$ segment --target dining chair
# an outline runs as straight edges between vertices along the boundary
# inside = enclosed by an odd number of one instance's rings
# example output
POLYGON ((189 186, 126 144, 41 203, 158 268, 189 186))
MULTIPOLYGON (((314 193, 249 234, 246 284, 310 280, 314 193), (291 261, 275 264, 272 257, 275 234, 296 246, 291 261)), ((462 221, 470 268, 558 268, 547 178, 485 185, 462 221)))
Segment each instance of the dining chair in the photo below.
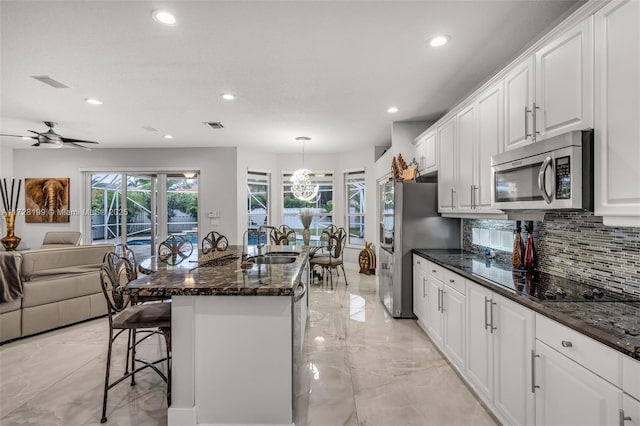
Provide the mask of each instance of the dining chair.
POLYGON ((102 291, 107 303, 107 312, 109 327, 109 337, 104 388, 104 392, 101 423, 105 423, 107 419, 106 413, 109 390, 131 376, 131 386, 135 385, 135 375, 141 371, 151 367, 167 384, 167 401, 170 406, 171 394, 171 304, 166 303, 132 304, 130 297, 122 292, 122 287, 132 280, 134 273, 132 266, 127 258, 119 256, 114 252, 107 252, 104 257, 100 273, 102 291), (136 357, 136 346, 153 335, 161 334, 164 338, 166 351, 165 357, 151 361, 136 357), (125 332, 128 338, 124 374, 110 383, 111 364, 114 341, 125 332), (158 368, 157 364, 167 361, 167 371, 166 375, 158 368))
POLYGON ((270 233, 270 238, 271 244, 276 245, 291 245, 295 244, 296 240, 296 232, 290 227, 286 225, 282 225, 277 228, 273 228, 270 233))
POLYGON ((228 246, 228 239, 223 235, 215 231, 210 231, 203 239, 201 243, 201 254, 207 254, 213 251, 225 251, 228 246))
POLYGON ((158 245, 158 260, 165 263, 174 264, 178 264, 191 255, 193 251, 193 244, 186 238, 179 236, 172 235, 158 245))
MULTIPOLYGON (((150 275, 153 271, 143 267, 137 263, 137 259, 134 251, 127 245, 123 243, 121 246, 121 257, 126 258, 129 262, 131 266, 131 281, 138 278, 138 273, 145 275, 150 275)), ((164 296, 141 296, 137 295, 133 297, 132 304, 161 301, 170 301, 172 297, 164 296)))
POLYGON ((346 242, 346 232, 344 228, 337 228, 336 232, 330 235, 327 240, 328 248, 328 255, 315 256, 309 260, 312 270, 315 266, 322 268, 323 274, 322 272, 323 279, 326 272, 329 272, 329 278, 333 290, 332 273, 334 269, 338 272, 337 268, 339 265, 342 269, 345 281, 345 285, 348 285, 343 261, 344 249, 346 242))

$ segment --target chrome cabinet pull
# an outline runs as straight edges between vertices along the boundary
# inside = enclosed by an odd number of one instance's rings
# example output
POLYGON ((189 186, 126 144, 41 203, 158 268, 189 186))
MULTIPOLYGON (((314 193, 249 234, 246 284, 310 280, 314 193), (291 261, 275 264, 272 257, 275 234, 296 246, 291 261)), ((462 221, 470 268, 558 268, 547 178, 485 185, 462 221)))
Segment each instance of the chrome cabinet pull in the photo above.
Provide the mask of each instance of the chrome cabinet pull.
POLYGON ((451 283, 455 283, 455 280, 454 279, 450 279, 449 282, 451 283))
POLYGON ((533 102, 532 114, 533 128, 533 142, 536 142, 536 135, 541 133, 537 130, 537 112, 540 108, 541 107, 537 106, 535 102, 533 102))
POLYGON ((624 422, 626 421, 630 421, 633 419, 629 416, 625 416, 624 410, 620 408, 619 413, 619 424, 620 426, 624 426, 624 422))
POLYGON ((532 374, 531 381, 532 385, 531 389, 532 393, 535 393, 535 389, 541 387, 535 384, 535 358, 540 357, 540 355, 535 355, 535 350, 531 350, 531 370, 532 374))
POLYGON ((444 305, 444 294, 445 294, 444 290, 441 290, 441 311, 443 314, 445 310, 444 305))
POLYGON ((419 259, 418 261, 416 261, 417 264, 421 264, 420 263, 419 259))
POLYGON ((451 188, 451 205, 452 209, 454 205, 454 192, 455 192, 453 188, 451 188))
POLYGON ((423 285, 423 298, 426 298, 426 291, 425 278, 424 276, 422 281, 423 285))
POLYGON ((493 299, 490 299, 490 331, 493 335, 493 331, 497 329, 498 328, 494 327, 494 323, 493 306, 497 304, 494 301, 493 303, 493 299))
POLYGON ((525 131, 525 135, 524 139, 526 140, 529 136, 531 136, 533 135, 529 133, 528 124, 528 119, 527 114, 531 112, 525 104, 524 109, 524 116, 525 128, 524 133, 525 131))
POLYGON ((469 208, 473 209, 474 207, 474 185, 470 185, 470 203, 471 207, 469 208))
POLYGON ((488 318, 487 303, 489 300, 485 295, 484 300, 485 298, 484 307, 484 314, 485 330, 489 327, 488 318))
POLYGON ((436 270, 434 269, 433 268, 432 273, 436 273, 436 270))
POLYGON ((564 339, 561 343, 563 347, 571 347, 573 346, 571 341, 564 341, 564 339))

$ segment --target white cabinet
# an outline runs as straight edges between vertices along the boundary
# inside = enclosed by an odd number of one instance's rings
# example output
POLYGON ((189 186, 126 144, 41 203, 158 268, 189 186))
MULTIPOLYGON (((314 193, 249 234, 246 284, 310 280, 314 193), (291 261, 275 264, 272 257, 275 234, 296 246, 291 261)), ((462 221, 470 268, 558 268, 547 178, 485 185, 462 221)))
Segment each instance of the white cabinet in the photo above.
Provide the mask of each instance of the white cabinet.
POLYGON ((504 150, 510 150, 533 142, 529 124, 530 110, 533 104, 534 72, 534 59, 531 57, 513 68, 505 77, 504 81, 505 93, 505 145, 504 150))
POLYGON ((619 424, 625 426, 640 426, 640 401, 636 400, 628 395, 623 393, 622 408, 619 414, 619 424))
POLYGON ((537 51, 535 55, 536 64, 535 68, 536 82, 533 129, 536 133, 535 140, 546 139, 569 131, 593 128, 593 18, 589 17, 562 34, 537 51))
POLYGON ((456 182, 456 165, 458 153, 456 149, 456 117, 454 116, 437 128, 437 138, 439 142, 438 185, 438 196, 439 212, 451 212, 456 204, 455 184, 456 182))
POLYGON ((475 183, 474 205, 477 210, 487 210, 491 208, 491 195, 492 191, 491 182, 491 157, 502 152, 504 140, 504 128, 503 124, 504 110, 504 96, 503 83, 502 81, 481 93, 478 98, 478 124, 477 141, 478 145, 476 157, 477 171, 475 183))
POLYGON ((429 274, 427 281, 427 322, 426 326, 427 332, 431 338, 444 352, 449 360, 463 370, 465 362, 465 322, 466 310, 465 295, 458 290, 464 290, 466 286, 464 278, 454 274, 443 283, 437 276, 429 274), (455 280, 449 285, 448 279, 455 280))
POLYGON ((574 130, 581 130, 593 127, 593 50, 593 17, 590 16, 537 50, 534 55, 513 68, 505 77, 505 151, 574 130))
POLYGON ((416 139, 415 150, 415 158, 418 164, 418 170, 421 175, 427 175, 438 171, 437 162, 437 133, 434 131, 420 136, 416 139))
POLYGON ((542 425, 610 425, 619 424, 621 404, 621 374, 622 354, 580 333, 539 314, 536 314, 536 346, 532 361, 534 368, 534 381, 531 387, 536 396, 536 423, 542 425))
POLYGON ((595 14, 595 147, 594 151, 595 163, 595 214, 603 217, 603 224, 614 226, 640 226, 640 153, 640 78, 640 2, 636 0, 611 2, 595 14))
POLYGON ((536 425, 566 425, 587 426, 614 425, 619 424, 619 404, 620 390, 590 371, 551 348, 537 339, 535 354, 535 367, 536 425))
POLYGON ((457 198, 458 204, 453 207, 463 211, 469 211, 473 208, 475 173, 477 170, 477 156, 476 141, 477 135, 476 104, 474 103, 460 110, 457 116, 457 133, 458 171, 456 185, 457 198))
POLYGON ((468 282, 467 363, 466 377, 487 405, 491 407, 498 418, 507 424, 531 425, 534 421, 534 396, 531 392, 531 356, 534 338, 534 315, 532 311, 493 292, 477 284, 468 282))
POLYGON ((419 256, 414 254, 413 257, 413 312, 418 317, 418 321, 424 326, 426 326, 426 299, 427 269, 425 265, 427 261, 419 256))

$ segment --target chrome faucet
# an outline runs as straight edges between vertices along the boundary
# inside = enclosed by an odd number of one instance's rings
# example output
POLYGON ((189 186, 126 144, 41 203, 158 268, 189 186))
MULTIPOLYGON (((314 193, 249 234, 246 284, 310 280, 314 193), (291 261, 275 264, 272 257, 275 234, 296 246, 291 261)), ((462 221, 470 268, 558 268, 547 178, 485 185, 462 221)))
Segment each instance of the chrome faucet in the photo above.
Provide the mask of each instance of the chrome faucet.
POLYGON ((276 227, 269 225, 260 225, 258 228, 258 242, 257 244, 258 256, 262 255, 261 251, 263 246, 267 244, 268 242, 268 234, 265 233, 265 238, 266 236, 267 241, 265 244, 261 244, 261 238, 260 240, 261 230, 264 229, 277 229, 276 227))

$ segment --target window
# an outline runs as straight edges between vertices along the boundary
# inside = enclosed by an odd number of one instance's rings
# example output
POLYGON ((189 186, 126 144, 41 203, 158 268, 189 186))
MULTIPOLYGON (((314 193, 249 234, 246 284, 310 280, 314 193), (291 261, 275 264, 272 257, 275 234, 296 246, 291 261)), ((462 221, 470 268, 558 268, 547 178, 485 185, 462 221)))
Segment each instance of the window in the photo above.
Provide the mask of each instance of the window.
POLYGON ((248 171, 247 182, 248 210, 248 229, 256 229, 261 225, 269 224, 269 208, 270 196, 269 192, 270 180, 270 174, 265 172, 248 171))
POLYGON ((322 230, 333 223, 333 177, 331 173, 312 173, 310 176, 312 183, 319 185, 319 189, 318 194, 314 200, 308 202, 300 200, 294 197, 291 188, 291 174, 283 174, 283 224, 287 225, 295 230, 297 240, 302 240, 302 232, 303 228, 299 213, 303 209, 309 209, 314 216, 310 227, 311 235, 311 239, 318 239, 322 230))
POLYGON ((344 177, 346 202, 345 201, 348 229, 348 236, 347 245, 363 246, 365 243, 365 178, 364 171, 346 172, 344 177))

